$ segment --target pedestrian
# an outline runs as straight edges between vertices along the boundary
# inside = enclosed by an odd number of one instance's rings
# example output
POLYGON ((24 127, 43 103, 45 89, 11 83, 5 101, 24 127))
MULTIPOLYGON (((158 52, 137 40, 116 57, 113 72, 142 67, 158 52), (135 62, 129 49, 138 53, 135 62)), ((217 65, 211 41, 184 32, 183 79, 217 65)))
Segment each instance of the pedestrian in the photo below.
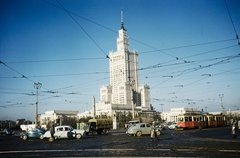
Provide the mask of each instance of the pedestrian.
POLYGON ((235 139, 236 136, 236 130, 237 126, 236 128, 237 124, 236 120, 233 119, 231 126, 232 124, 232 134, 235 139))
POLYGON ((200 131, 202 128, 201 122, 199 120, 198 123, 198 127, 200 131))
POLYGON ((159 141, 159 138, 158 138, 156 133, 155 122, 153 122, 151 127, 150 136, 152 142, 153 138, 157 138, 159 141))
POLYGON ((50 125, 50 130, 51 138, 54 138, 55 128, 54 123, 53 119, 50 125))
POLYGON ((240 131, 240 119, 238 122, 238 128, 240 131))

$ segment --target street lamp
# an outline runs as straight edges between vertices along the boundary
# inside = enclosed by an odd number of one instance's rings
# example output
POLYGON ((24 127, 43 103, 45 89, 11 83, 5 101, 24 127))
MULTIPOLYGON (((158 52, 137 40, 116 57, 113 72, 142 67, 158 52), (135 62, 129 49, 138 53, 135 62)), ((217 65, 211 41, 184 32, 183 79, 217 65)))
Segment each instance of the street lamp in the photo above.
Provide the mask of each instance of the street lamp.
POLYGON ((163 113, 163 105, 165 104, 160 104, 161 106, 161 110, 163 113))
POLYGON ((42 85, 42 84, 38 82, 39 83, 34 83, 34 89, 35 87, 37 91, 36 96, 36 112, 35 121, 35 125, 37 128, 38 118, 38 89, 40 89, 42 85))
POLYGON ((221 102, 222 114, 224 112, 223 109, 222 99, 224 96, 224 94, 219 94, 220 99, 221 97, 221 102))

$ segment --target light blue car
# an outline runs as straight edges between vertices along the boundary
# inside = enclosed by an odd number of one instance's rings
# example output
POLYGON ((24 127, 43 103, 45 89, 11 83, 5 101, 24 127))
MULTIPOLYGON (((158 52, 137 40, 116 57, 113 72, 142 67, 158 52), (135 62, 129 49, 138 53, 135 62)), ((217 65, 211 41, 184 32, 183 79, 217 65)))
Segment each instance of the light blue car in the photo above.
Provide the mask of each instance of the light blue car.
POLYGON ((43 135, 45 134, 46 130, 42 128, 32 128, 34 129, 30 129, 29 131, 24 131, 20 133, 20 138, 23 138, 21 139, 26 140, 30 138, 38 138, 43 139, 44 138, 43 135))
MULTIPOLYGON (((132 125, 126 132, 127 134, 131 136, 132 135, 137 136, 146 135, 150 135, 151 127, 152 126, 148 123, 139 123, 132 125)), ((160 128, 156 128, 156 133, 158 136, 161 135, 161 130, 160 128)))

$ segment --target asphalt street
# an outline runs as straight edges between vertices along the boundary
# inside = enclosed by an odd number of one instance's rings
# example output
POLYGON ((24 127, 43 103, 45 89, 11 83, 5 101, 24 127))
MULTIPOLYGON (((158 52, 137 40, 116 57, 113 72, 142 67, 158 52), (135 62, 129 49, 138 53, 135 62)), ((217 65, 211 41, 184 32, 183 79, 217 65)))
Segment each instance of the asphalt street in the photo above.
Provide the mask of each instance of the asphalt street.
POLYGON ((150 141, 150 135, 145 135, 138 137, 128 136, 123 129, 110 131, 108 135, 89 135, 84 137, 79 140, 75 139, 59 139, 50 143, 48 139, 41 140, 39 139, 35 139, 21 140, 17 131, 14 136, 0 136, 0 157, 240 157, 240 131, 237 131, 239 135, 235 138, 232 137, 230 127, 219 127, 217 128, 208 128, 201 130, 196 129, 186 130, 164 130, 157 141, 157 139, 150 141))

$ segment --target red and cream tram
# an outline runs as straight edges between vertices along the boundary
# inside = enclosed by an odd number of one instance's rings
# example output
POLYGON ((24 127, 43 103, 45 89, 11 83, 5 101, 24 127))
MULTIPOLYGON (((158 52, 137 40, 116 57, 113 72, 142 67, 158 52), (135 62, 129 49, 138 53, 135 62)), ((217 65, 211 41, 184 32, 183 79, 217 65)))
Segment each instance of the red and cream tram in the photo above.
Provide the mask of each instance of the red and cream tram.
POLYGON ((212 114, 204 114, 190 113, 186 113, 184 114, 179 114, 178 117, 178 128, 188 129, 191 128, 198 128, 199 126, 204 127, 213 127, 222 126, 226 126, 226 120, 225 115, 219 114, 216 115, 212 114))

